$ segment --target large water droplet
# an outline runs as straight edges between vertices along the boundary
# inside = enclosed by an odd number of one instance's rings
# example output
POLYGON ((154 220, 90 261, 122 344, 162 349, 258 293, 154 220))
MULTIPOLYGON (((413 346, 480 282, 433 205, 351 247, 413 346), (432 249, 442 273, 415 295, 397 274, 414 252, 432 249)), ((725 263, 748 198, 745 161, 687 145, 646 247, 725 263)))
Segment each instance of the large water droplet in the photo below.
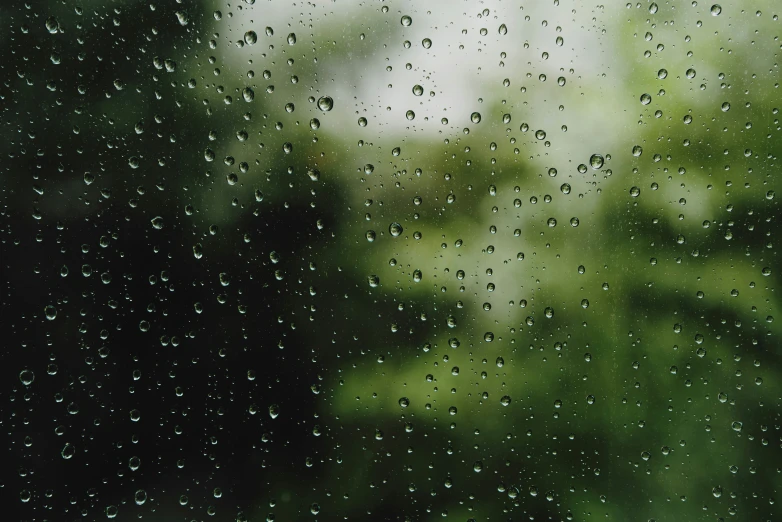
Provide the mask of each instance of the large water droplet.
POLYGON ((20 371, 19 378, 23 385, 27 386, 31 385, 34 380, 35 376, 33 372, 28 369, 20 371))
POLYGON ((57 314, 57 309, 52 305, 47 305, 45 308, 45 315, 48 320, 53 320, 56 318, 57 314))
POLYGON ((152 226, 157 230, 161 230, 164 226, 164 221, 162 217, 158 216, 157 216, 151 219, 152 226))
POLYGON ((333 99, 329 96, 324 96, 319 98, 317 103, 318 107, 321 111, 326 112, 331 111, 333 107, 333 99))
POLYGON ((394 222, 389 225, 389 233, 390 233, 392 237, 397 237, 402 234, 403 230, 403 228, 400 223, 394 222))
POLYGON ((52 34, 57 34, 60 28, 58 20, 54 17, 50 17, 45 20, 46 29, 52 34))
POLYGON ((188 25, 189 21, 189 17, 186 12, 181 11, 177 11, 175 14, 180 25, 184 26, 188 25))

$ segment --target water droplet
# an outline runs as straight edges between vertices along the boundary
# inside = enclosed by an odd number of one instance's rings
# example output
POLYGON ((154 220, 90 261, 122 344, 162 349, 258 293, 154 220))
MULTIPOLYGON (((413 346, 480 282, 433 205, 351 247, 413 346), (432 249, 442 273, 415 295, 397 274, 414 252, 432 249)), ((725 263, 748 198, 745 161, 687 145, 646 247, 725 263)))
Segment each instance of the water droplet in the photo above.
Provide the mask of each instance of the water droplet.
POLYGON ((408 110, 405 115, 407 120, 411 120, 411 121, 415 119, 415 115, 414 111, 410 110, 408 110))
POLYGON ((290 33, 287 37, 287 41, 289 45, 293 45, 297 42, 295 33, 290 33))
POLYGON ((67 460, 72 458, 74 456, 75 452, 75 448, 72 444, 68 443, 66 443, 61 451, 61 454, 62 458, 67 460))
POLYGON ((245 87, 242 91, 242 96, 245 102, 252 102, 254 99, 255 94, 253 89, 250 87, 245 87))
POLYGON ((569 194, 571 191, 571 186, 567 183, 565 183, 561 185, 560 189, 563 194, 569 194))
POLYGON ((56 34, 59 32, 60 28, 58 20, 54 17, 48 17, 45 22, 46 29, 52 34, 56 34))
POLYGON ((480 113, 476 112, 473 112, 470 117, 472 123, 476 124, 480 123, 481 119, 481 117, 480 113))
POLYGON ((415 96, 420 96, 423 94, 424 90, 422 86, 417 84, 415 86, 414 84, 412 91, 415 96))
POLYGON ((279 407, 277 404, 273 404, 269 406, 269 414, 272 419, 276 419, 279 415, 279 407))
POLYGON ((641 155, 643 151, 642 147, 639 145, 637 145, 632 148, 632 155, 636 157, 642 156, 641 155))
POLYGON ((645 93, 641 95, 640 100, 642 104, 642 105, 646 105, 650 104, 652 100, 650 95, 647 93, 645 93))
POLYGON ((668 73, 669 72, 665 69, 663 68, 659 70, 657 74, 658 79, 664 79, 667 77, 668 73))
POLYGON ((390 233, 392 237, 397 237, 402 234, 403 230, 403 228, 400 223, 394 222, 389 225, 389 233, 390 233))
POLYGON ((369 275, 367 279, 368 283, 371 288, 375 288, 379 286, 380 282, 380 279, 378 275, 369 275))
POLYGON ((332 110, 333 106, 333 99, 329 96, 324 96, 319 98, 317 103, 319 109, 323 112, 327 112, 332 110))
POLYGON ((724 102, 721 106, 721 110, 724 112, 728 112, 730 109, 730 103, 726 102, 724 102))
POLYGON ((649 9, 649 13, 651 14, 655 14, 658 10, 658 5, 654 2, 650 4, 649 9))
POLYGON ((189 21, 189 17, 186 12, 181 11, 177 11, 175 14, 180 25, 184 26, 188 25, 189 21))
POLYGON ((412 23, 412 19, 410 16, 406 15, 405 15, 401 17, 401 24, 406 27, 410 26, 412 23))
POLYGON ((712 16, 717 16, 721 14, 721 10, 722 10, 721 6, 719 4, 715 4, 711 6, 710 11, 712 16))
POLYGON ((546 132, 543 130, 538 130, 535 132, 535 136, 538 140, 542 140, 546 138, 546 132))
POLYGON ((686 71, 686 75, 688 79, 692 79, 695 78, 696 74, 696 71, 693 69, 691 68, 686 71))
POLYGON ((432 40, 428 38, 424 38, 422 41, 422 46, 426 49, 427 49, 431 48, 432 44, 432 40))
POLYGON ((255 44, 257 41, 257 35, 255 31, 249 30, 251 31, 247 31, 244 35, 244 40, 246 44, 251 45, 255 44))
POLYGON ((57 314, 57 309, 52 305, 47 305, 44 310, 46 318, 49 320, 53 320, 56 318, 57 314))
POLYGON ((28 369, 24 369, 19 374, 19 378, 23 385, 27 386, 31 385, 34 380, 35 376, 33 372, 28 369))
POLYGON ((636 186, 633 186, 630 190, 630 195, 635 198, 636 196, 637 198, 640 194, 640 188, 636 186))
POLYGON ((401 397, 398 402, 400 407, 405 408, 406 408, 409 406, 410 402, 408 398, 406 397, 401 397))
POLYGON ((602 155, 597 154, 593 154, 590 158, 590 165, 593 169, 598 170, 604 165, 604 159, 602 155))
POLYGON ((164 226, 164 221, 162 217, 158 216, 155 217, 150 220, 154 229, 159 230, 163 228, 164 226))
POLYGON ((500 25, 498 31, 500 35, 506 35, 507 33, 507 27, 504 23, 500 25))
POLYGON ((712 493, 715 498, 720 498, 722 495, 722 489, 720 486, 716 486, 712 489, 712 493))
POLYGON ((475 461, 473 466, 473 470, 476 472, 480 472, 482 471, 484 466, 482 461, 475 461))

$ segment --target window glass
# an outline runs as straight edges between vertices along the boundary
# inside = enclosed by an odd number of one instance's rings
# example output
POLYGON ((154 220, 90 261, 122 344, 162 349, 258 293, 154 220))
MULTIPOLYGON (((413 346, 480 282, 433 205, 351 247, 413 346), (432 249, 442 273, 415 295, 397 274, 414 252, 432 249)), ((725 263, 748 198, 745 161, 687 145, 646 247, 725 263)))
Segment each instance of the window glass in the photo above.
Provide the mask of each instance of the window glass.
POLYGON ((777 243, 780 134, 780 7, 777 1, 734 2, 668 1, 595 4, 573 0, 473 1, 31 0, 0 5, 0 130, 3 370, 4 507, 8 520, 286 521, 291 520, 777 521, 782 474, 777 243))

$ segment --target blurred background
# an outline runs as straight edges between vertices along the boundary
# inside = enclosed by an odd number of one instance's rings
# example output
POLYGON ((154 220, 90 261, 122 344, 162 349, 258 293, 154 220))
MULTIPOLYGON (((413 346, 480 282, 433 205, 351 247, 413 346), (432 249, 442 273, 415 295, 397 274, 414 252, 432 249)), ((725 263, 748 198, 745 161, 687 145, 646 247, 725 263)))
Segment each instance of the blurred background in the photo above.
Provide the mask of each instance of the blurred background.
POLYGON ((4 465, 0 488, 9 521, 129 520, 236 521, 337 520, 772 521, 782 485, 782 360, 779 355, 778 226, 780 26, 778 2, 643 2, 600 5, 568 0, 513 2, 114 0, 33 1, 1 4, 0 131, 3 380, 4 465))

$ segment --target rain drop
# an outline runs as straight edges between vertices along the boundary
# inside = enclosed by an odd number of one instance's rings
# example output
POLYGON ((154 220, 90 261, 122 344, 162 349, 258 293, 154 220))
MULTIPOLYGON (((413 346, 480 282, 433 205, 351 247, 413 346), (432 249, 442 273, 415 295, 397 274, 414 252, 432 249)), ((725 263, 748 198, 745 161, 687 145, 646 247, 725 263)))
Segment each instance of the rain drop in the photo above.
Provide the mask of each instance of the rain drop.
POLYGON ((323 112, 327 112, 332 110, 333 106, 333 99, 329 96, 324 96, 319 98, 317 103, 319 109, 323 112))

